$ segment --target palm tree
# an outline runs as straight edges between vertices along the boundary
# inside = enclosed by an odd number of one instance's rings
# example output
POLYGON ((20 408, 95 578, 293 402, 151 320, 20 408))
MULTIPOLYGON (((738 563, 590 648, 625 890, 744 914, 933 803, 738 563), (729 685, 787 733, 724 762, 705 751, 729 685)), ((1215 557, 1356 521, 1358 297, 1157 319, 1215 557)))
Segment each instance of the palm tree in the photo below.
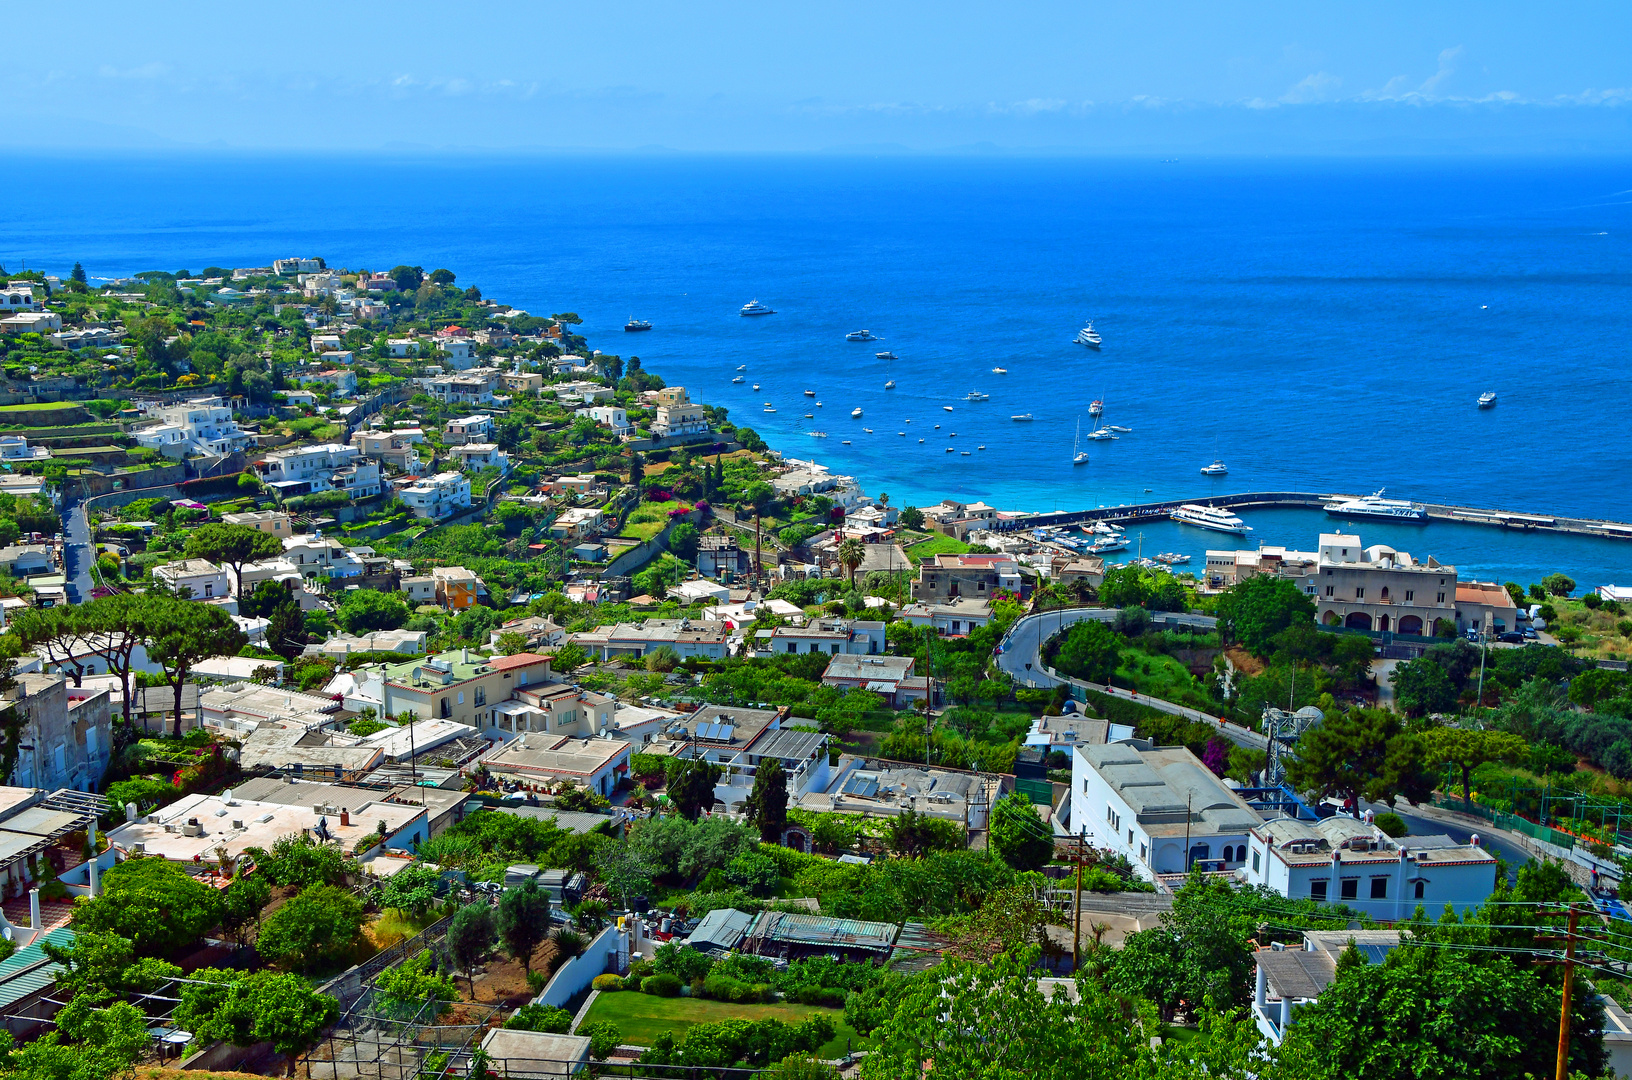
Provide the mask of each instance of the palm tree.
POLYGON ((843 540, 838 549, 838 558, 841 565, 845 566, 848 572, 851 587, 854 588, 855 580, 855 570, 864 562, 865 555, 862 543, 854 538, 843 540))

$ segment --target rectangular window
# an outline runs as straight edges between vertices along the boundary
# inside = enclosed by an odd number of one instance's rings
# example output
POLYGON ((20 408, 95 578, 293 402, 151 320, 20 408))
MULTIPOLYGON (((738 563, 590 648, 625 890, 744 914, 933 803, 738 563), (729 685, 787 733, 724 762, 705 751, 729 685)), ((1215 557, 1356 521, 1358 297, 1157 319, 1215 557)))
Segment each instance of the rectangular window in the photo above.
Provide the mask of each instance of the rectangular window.
POLYGON ((1255 850, 1252 854, 1252 868, 1255 873, 1260 872, 1260 853, 1255 850))
POLYGON ((486 698, 485 687, 477 687, 474 692, 474 704, 477 706, 484 706, 486 703, 486 698))
POLYGON ((1370 899, 1387 899, 1387 893, 1388 879, 1384 877, 1375 877, 1371 880, 1370 895, 1370 899))
POLYGON ((1356 587, 1355 594, 1357 600, 1364 598, 1365 591, 1363 587, 1356 587))
POLYGON ((1409 603, 1413 601, 1414 597, 1414 590, 1407 590, 1405 593, 1405 601, 1409 603))
POLYGON ((1134 835, 1133 830, 1128 830, 1128 841, 1130 848, 1134 841, 1134 835))
POLYGON ((790 642, 787 647, 787 653, 797 653, 797 643, 790 642))
POLYGON ((1358 878, 1346 878, 1341 880, 1340 885, 1340 898, 1344 900, 1353 900, 1358 898, 1358 878))
POLYGON ((1311 881, 1310 886, 1310 899, 1324 902, 1327 898, 1328 882, 1325 878, 1311 881))
POLYGON ((1445 593, 1440 591, 1437 595, 1437 603, 1442 604, 1445 602, 1445 593))
POLYGON ((1331 597, 1335 595, 1335 586, 1326 586, 1326 596, 1331 597))
POLYGON ((1110 804, 1107 804, 1106 815, 1106 820, 1109 822, 1114 822, 1114 817, 1113 810, 1110 804))

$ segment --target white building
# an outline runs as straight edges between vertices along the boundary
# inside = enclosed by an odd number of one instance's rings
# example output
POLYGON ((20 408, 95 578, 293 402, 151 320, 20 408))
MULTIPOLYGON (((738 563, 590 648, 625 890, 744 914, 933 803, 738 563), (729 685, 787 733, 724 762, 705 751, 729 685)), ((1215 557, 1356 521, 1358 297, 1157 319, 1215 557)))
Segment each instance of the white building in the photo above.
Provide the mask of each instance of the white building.
POLYGON ((288 537, 283 542, 285 560, 295 565, 303 578, 343 578, 361 576, 364 572, 364 562, 337 540, 314 533, 288 537))
POLYGON ((1263 822, 1256 812, 1185 747, 1156 747, 1144 740, 1133 739, 1102 745, 1077 745, 1072 752, 1072 779, 1068 831, 1126 856, 1140 876, 1152 880, 1158 875, 1182 875, 1197 864, 1208 870, 1236 870, 1246 862, 1249 835, 1263 822))
POLYGON ((958 597, 939 604, 915 604, 902 608, 899 617, 915 626, 934 626, 941 635, 965 635, 988 624, 992 617, 990 604, 985 600, 974 597, 958 597))
POLYGON ((507 454, 499 449, 496 443, 469 442, 463 445, 450 447, 450 456, 458 462, 462 468, 477 470, 491 467, 499 469, 502 475, 509 471, 510 460, 507 454))
POLYGON ((340 443, 326 443, 272 453, 254 463, 267 485, 287 496, 335 490, 340 490, 357 499, 373 497, 382 491, 378 463, 362 457, 356 447, 340 443))
POLYGON ((1438 913, 1448 904, 1460 913, 1481 905, 1494 888, 1496 859, 1478 843, 1461 844, 1444 835, 1389 837, 1371 823, 1341 816, 1314 823, 1283 818, 1254 826, 1249 837, 1250 861, 1241 869, 1248 884, 1263 885, 1288 898, 1340 903, 1354 908, 1381 922, 1408 919, 1419 905, 1438 913))
POLYGON ((589 407, 577 409, 575 415, 588 418, 610 429, 614 435, 621 437, 633 434, 635 429, 628 421, 627 410, 620 406, 597 405, 589 407))
POLYGON ((472 506, 470 481, 461 473, 449 471, 423 478, 402 489, 401 496, 417 516, 433 520, 452 515, 472 506))
POLYGON ((203 559, 186 559, 152 568, 152 576, 179 594, 183 589, 187 589, 186 596, 193 599, 214 599, 231 595, 231 578, 227 570, 203 559))
POLYGON ((222 456, 254 445, 254 436, 238 427, 231 410, 217 397, 195 399, 184 404, 169 406, 157 411, 160 423, 134 432, 139 446, 170 451, 176 456, 222 456))
POLYGON ((0 460, 38 460, 47 459, 52 456, 50 448, 44 447, 30 447, 26 437, 21 435, 0 436, 0 460))
POLYGON ((7 314, 39 310, 43 294, 37 296, 35 292, 36 284, 26 280, 16 280, 0 287, 0 312, 7 314))

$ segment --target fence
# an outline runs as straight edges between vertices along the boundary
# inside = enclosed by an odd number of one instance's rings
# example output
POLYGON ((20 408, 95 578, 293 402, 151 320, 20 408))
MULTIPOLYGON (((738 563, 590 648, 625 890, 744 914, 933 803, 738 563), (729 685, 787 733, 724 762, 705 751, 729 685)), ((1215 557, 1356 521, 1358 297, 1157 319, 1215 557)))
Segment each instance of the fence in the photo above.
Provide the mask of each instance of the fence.
MULTIPOLYGON (((594 1076, 621 1078, 651 1078, 655 1080, 737 1080, 770 1075, 772 1070, 752 1067, 709 1067, 645 1064, 627 1060, 612 1059, 594 1064, 594 1076)), ((485 1065, 490 1075, 521 1080, 538 1080, 585 1075, 583 1059, 487 1058, 485 1065)), ((322 1073, 316 1073, 317 1080, 322 1080, 322 1073)))
POLYGON ((1572 835, 1530 821, 1514 814, 1494 810, 1481 804, 1443 795, 1435 795, 1431 804, 1437 808, 1478 817, 1491 822, 1494 827, 1524 835, 1536 840, 1568 850, 1574 848, 1577 838, 1572 835))
POLYGON ((342 1009, 349 1009, 363 996, 368 985, 379 973, 439 942, 445 935, 451 920, 451 915, 431 924, 414 936, 387 948, 338 976, 321 989, 340 1000, 342 1009))

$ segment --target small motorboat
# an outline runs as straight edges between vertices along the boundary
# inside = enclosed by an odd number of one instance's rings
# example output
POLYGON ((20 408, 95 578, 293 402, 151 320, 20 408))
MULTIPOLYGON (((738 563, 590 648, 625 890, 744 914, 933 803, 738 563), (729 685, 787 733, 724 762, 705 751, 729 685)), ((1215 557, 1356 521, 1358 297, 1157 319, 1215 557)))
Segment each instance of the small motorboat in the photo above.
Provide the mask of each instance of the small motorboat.
POLYGON ((882 360, 894 360, 899 358, 892 351, 886 350, 875 354, 875 358, 882 360))
POLYGON ((1200 469, 1201 474, 1211 476, 1222 476, 1227 474, 1228 470, 1222 460, 1215 460, 1214 462, 1200 469))
POLYGON ((898 435, 903 437, 907 434, 903 431, 898 431, 898 435))
POLYGON ((829 437, 825 432, 817 431, 813 431, 806 433, 812 437, 821 438, 829 437))
POLYGON ((1012 415, 1010 420, 1018 422, 1030 422, 1034 420, 1033 415, 1029 413, 1012 415))
POLYGON ((953 406, 947 405, 942 407, 944 410, 949 412, 954 411, 953 406))
POLYGON ((815 414, 811 413, 804 414, 804 418, 813 418, 815 414))
POLYGON ((923 438, 918 439, 919 444, 923 444, 926 440, 923 438))
POLYGON ((884 389, 888 390, 892 390, 896 387, 896 383, 894 380, 890 380, 884 385, 884 389))
POLYGON ((1089 409, 1090 416, 1097 417, 1102 415, 1104 408, 1103 401, 1097 399, 1091 402, 1089 409))
POLYGON ((940 429, 941 425, 937 424, 935 424, 933 428, 937 430, 940 429))
POLYGON ((768 414, 773 413, 777 411, 774 407, 766 406, 763 410, 763 412, 768 414))
POLYGON ((856 407, 850 414, 852 418, 859 418, 863 415, 863 411, 860 407, 856 407))
POLYGON ((992 373, 999 374, 1007 374, 1007 370, 1002 367, 995 367, 992 369, 992 373))
POLYGON ((874 429, 868 428, 864 428, 864 433, 872 434, 874 429))
POLYGON ((804 395, 808 397, 814 398, 816 392, 808 389, 803 391, 804 395))
POLYGON ((842 440, 841 443, 843 445, 851 445, 851 440, 842 440))
POLYGON ((851 332, 846 335, 846 340, 853 342, 871 341, 876 340, 875 336, 868 330, 863 329, 851 332))
POLYGON ((947 447, 946 450, 947 453, 952 453, 956 450, 952 447, 947 447))
POLYGON ((760 384, 756 383, 752 385, 752 389, 757 392, 761 388, 760 384))
POLYGON ((977 450, 983 451, 987 448, 983 445, 979 445, 981 446, 977 446, 977 450))
POLYGON ((1133 429, 1129 427, 1117 425, 1108 425, 1107 429, 1113 432, 1126 433, 1131 433, 1133 429))
POLYGON ((1488 409, 1494 407, 1497 402, 1497 396, 1495 392, 1484 392, 1478 399, 1477 406, 1481 409, 1488 409))
POLYGON ((738 375, 731 380, 733 384, 740 384, 745 381, 745 377, 741 375, 738 375))
POLYGON ((822 407, 823 405, 824 404, 820 401, 816 401, 815 404, 816 407, 822 407))
POLYGON ((739 372, 747 371, 747 364, 742 365, 738 365, 735 370, 739 372))
POLYGON ((960 452, 961 456, 971 456, 971 452, 967 451, 960 452))

